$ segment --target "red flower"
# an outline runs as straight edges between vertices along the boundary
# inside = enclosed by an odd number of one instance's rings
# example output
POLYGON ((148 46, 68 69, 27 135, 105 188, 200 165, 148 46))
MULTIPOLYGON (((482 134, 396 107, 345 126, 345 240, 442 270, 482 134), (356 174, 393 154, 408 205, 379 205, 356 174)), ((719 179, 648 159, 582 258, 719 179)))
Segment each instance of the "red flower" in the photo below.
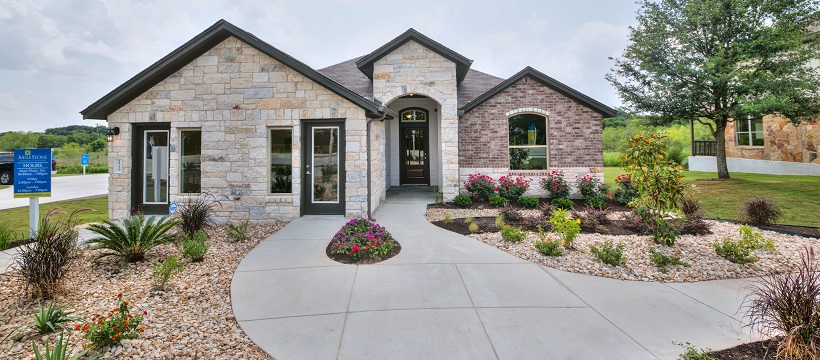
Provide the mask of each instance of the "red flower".
POLYGON ((121 294, 120 292, 117 296, 120 298, 123 296, 122 292, 121 294))

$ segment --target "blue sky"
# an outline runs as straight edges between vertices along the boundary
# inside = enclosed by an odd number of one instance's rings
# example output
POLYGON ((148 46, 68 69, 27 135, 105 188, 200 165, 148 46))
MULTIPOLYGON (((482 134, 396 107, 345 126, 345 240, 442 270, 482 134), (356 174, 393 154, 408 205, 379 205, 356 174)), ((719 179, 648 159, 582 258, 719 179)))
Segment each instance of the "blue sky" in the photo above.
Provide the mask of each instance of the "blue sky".
POLYGON ((628 26, 634 24, 637 5, 632 1, 557 1, 553 0, 519 1, 403 1, 340 0, 328 1, 206 1, 198 0, 158 1, 91 0, 81 1, 28 1, 0 0, 0 103, 0 132, 12 130, 34 131, 74 124, 94 125, 99 122, 82 120, 79 111, 222 18, 227 20, 313 67, 321 68, 369 53, 411 27, 473 60, 472 68, 505 78, 529 65, 610 106, 620 106, 620 101, 614 90, 603 78, 613 64, 607 57, 619 55, 627 44, 628 26))

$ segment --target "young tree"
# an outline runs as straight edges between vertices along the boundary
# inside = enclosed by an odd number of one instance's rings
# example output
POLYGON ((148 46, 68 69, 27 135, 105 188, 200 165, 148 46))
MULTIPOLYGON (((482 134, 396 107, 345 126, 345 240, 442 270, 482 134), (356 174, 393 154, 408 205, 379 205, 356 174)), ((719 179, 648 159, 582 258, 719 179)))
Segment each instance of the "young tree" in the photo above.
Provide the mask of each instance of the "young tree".
POLYGON ((736 119, 756 119, 771 114, 779 114, 796 123, 820 113, 820 77, 817 70, 808 65, 810 60, 820 58, 820 37, 816 36, 819 14, 817 0, 660 0, 656 2, 643 0, 638 14, 636 27, 631 28, 630 43, 620 59, 615 59, 615 68, 607 77, 631 110, 649 114, 667 122, 677 119, 692 119, 708 126, 717 140, 717 165, 719 178, 730 178, 726 163, 725 128, 736 119))

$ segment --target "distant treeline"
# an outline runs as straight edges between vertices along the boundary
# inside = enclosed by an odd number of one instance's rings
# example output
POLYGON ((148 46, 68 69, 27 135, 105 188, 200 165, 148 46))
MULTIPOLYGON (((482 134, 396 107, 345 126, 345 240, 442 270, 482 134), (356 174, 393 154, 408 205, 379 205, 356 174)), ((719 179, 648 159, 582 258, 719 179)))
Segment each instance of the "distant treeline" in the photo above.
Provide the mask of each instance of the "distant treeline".
POLYGON ((105 136, 107 128, 103 126, 70 125, 65 127, 51 128, 47 129, 43 132, 32 132, 12 131, 0 133, 0 151, 11 151, 15 149, 28 148, 52 148, 56 149, 68 146, 69 149, 78 149, 87 153, 105 151, 107 147, 105 136))

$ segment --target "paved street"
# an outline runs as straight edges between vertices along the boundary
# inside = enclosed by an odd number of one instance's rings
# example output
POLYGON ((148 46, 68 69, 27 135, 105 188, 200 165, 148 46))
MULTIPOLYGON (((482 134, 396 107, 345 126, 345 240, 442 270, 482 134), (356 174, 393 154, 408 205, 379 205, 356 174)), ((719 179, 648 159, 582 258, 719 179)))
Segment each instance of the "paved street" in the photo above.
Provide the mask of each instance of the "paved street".
MULTIPOLYGON (((59 201, 104 195, 108 193, 108 174, 91 174, 87 175, 52 177, 52 196, 47 198, 40 198, 40 204, 59 201)), ((29 199, 21 198, 15 199, 13 195, 13 186, 5 189, 0 190, 0 210, 25 206, 29 205, 29 199)))

